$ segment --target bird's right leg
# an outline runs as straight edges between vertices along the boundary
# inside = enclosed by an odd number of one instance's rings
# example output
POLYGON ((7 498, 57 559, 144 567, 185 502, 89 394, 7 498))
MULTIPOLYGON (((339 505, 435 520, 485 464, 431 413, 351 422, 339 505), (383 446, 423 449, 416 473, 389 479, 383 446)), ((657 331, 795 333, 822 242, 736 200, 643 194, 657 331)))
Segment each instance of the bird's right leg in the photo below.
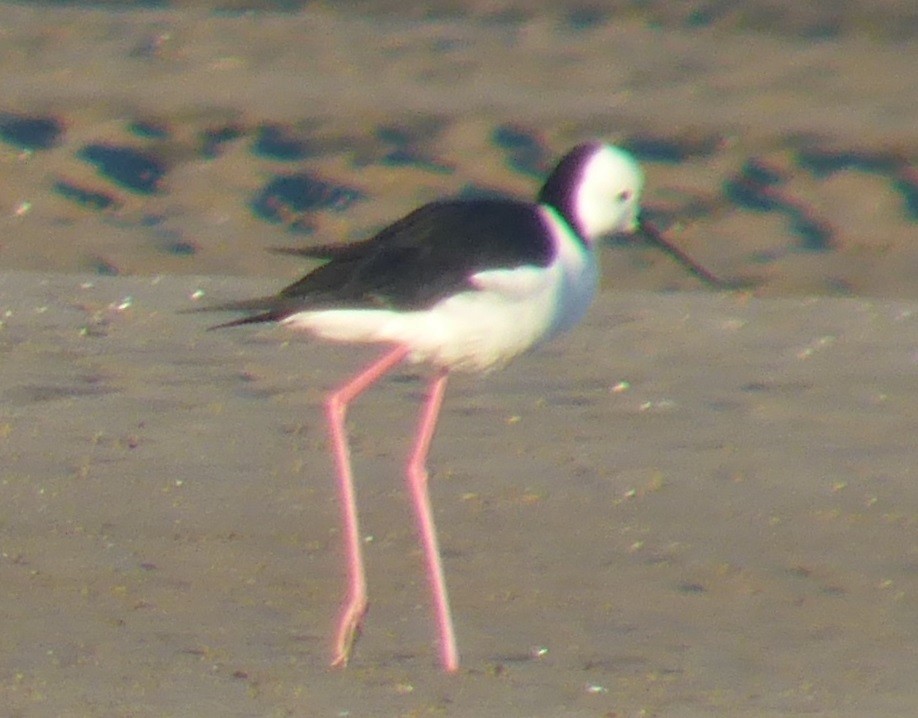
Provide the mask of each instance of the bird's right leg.
POLYGON ((408 462, 407 473, 409 487, 419 527, 419 534, 425 557, 440 645, 441 665, 446 672, 456 672, 459 667, 459 658, 435 524, 429 496, 427 459, 441 407, 448 377, 447 372, 443 369, 430 383, 428 397, 423 409, 415 443, 408 462))
POLYGON ((347 598, 343 606, 334 641, 332 667, 346 667, 360 632, 363 619, 368 609, 368 602, 357 506, 345 426, 346 414, 350 402, 370 387, 395 366, 405 359, 409 351, 406 347, 398 347, 384 355, 346 383, 328 395, 325 405, 337 475, 337 483, 340 497, 344 536, 348 582, 347 598))

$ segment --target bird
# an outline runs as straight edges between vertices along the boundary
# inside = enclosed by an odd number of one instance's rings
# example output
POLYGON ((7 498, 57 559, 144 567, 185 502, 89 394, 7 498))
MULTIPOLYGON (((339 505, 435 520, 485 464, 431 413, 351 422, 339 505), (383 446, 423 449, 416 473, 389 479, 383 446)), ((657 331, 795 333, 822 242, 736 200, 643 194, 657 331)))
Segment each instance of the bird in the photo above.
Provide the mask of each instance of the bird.
POLYGON ((327 395, 324 403, 340 500, 348 587, 334 635, 331 666, 344 668, 350 660, 369 606, 356 495, 345 424, 349 404, 402 362, 429 365, 432 371, 405 471, 430 585, 442 669, 450 674, 459 670, 460 660, 428 488, 427 459, 451 372, 491 372, 579 323, 597 292, 599 277, 597 245, 604 236, 641 230, 705 279, 704 271, 649 226, 642 226, 639 202, 645 179, 637 161, 628 151, 604 141, 587 141, 570 149, 547 175, 534 201, 498 197, 438 200, 423 205, 363 241, 281 249, 285 253, 321 261, 320 265, 275 295, 220 304, 202 309, 247 312, 245 316, 211 327, 216 329, 271 322, 335 342, 381 345, 381 355, 327 395))

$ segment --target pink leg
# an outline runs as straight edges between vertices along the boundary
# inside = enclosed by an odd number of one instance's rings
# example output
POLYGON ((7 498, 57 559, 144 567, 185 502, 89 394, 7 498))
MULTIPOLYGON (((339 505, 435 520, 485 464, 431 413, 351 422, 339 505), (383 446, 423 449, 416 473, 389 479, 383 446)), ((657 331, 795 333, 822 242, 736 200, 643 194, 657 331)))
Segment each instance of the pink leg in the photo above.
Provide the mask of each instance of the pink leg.
POLYGON ((325 403, 337 472, 342 514, 348 574, 348 593, 339 621, 333 648, 334 652, 332 667, 346 666, 368 607, 366 584, 356 500, 345 427, 346 414, 349 403, 372 385, 407 356, 408 348, 399 347, 386 354, 344 385, 329 394, 325 403))
POLYGON ((428 476, 426 464, 429 449, 434 433, 447 382, 447 372, 442 370, 430 384, 429 395, 422 412, 417 438, 407 465, 407 475, 412 501, 416 512, 420 535, 424 551, 440 640, 441 664, 446 672, 455 672, 459 666, 459 659, 433 516, 428 491, 428 476))

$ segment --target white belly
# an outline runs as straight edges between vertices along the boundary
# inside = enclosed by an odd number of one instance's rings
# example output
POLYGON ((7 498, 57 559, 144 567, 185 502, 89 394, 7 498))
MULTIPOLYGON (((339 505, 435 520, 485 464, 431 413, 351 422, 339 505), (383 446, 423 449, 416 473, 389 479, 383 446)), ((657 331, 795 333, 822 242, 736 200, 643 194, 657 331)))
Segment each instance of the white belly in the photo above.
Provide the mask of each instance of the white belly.
POLYGON ((454 370, 484 371, 501 366, 522 353, 574 325, 580 320, 594 297, 598 280, 596 261, 591 250, 583 245, 552 210, 545 210, 546 222, 553 226, 558 247, 556 261, 547 268, 528 267, 480 272, 472 277, 473 289, 442 300, 427 310, 399 311, 379 309, 342 309, 305 311, 287 317, 282 323, 292 328, 305 329, 323 338, 336 341, 399 344, 410 348, 412 361, 429 363, 454 370))

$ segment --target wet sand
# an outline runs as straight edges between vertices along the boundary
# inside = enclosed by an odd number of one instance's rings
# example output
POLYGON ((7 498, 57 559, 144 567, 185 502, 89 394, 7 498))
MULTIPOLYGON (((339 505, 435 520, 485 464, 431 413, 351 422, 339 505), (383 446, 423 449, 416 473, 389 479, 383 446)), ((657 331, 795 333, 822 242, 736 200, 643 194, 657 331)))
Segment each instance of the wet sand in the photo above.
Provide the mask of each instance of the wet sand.
POLYGON ((786 716, 913 716, 918 708, 918 534, 915 436, 918 428, 918 158, 916 55, 907 3, 871 5, 871 21, 858 21, 856 2, 835 18, 788 12, 769 25, 744 4, 705 25, 660 10, 596 15, 472 2, 462 12, 398 13, 382 1, 284 14, 220 14, 197 2, 174 10, 112 11, 1 5, 6 55, 0 77, 0 351, 3 355, 0 500, 0 703, 10 716, 786 716), (647 169, 647 214, 684 250, 725 279, 746 281, 746 291, 715 292, 652 248, 620 240, 603 246, 604 291, 583 327, 495 376, 454 378, 433 452, 431 480, 464 667, 457 677, 439 673, 420 561, 400 473, 421 390, 423 369, 406 368, 356 405, 351 420, 373 606, 349 670, 328 670, 329 638, 342 592, 338 512, 321 415, 322 395, 373 353, 327 346, 271 328, 205 332, 212 317, 177 310, 276 290, 307 267, 264 248, 359 238, 416 205, 440 195, 532 194, 544 169, 572 143, 597 135, 625 144, 647 169))

